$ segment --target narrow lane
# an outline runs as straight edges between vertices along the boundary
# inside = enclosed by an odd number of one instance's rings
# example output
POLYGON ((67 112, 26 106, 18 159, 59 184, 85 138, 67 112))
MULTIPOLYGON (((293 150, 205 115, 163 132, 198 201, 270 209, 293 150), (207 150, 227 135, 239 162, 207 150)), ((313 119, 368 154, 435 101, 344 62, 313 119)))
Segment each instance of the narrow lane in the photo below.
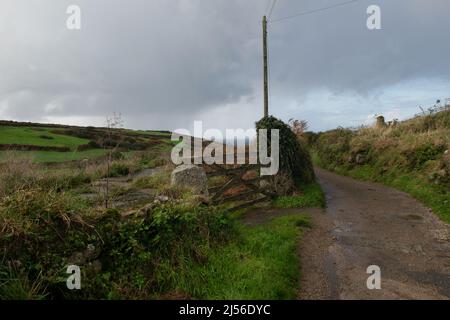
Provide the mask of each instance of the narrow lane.
POLYGON ((405 193, 378 184, 359 181, 316 168, 318 179, 326 194, 328 207, 325 214, 312 216, 316 227, 305 236, 300 253, 302 261, 302 288, 299 299, 450 299, 450 257, 449 226, 441 221, 428 209, 405 193), (372 265, 380 266, 381 272, 381 290, 368 290, 367 285, 367 268, 372 265))

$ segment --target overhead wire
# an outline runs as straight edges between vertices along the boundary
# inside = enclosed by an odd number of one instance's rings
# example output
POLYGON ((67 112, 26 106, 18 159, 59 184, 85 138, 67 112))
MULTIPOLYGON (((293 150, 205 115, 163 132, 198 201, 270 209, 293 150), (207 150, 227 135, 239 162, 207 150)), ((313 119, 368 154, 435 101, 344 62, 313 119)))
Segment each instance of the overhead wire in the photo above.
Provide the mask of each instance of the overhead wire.
MULTIPOLYGON (((272 20, 271 19, 273 12, 278 0, 273 0, 272 5, 269 12, 267 12, 270 6, 271 0, 269 0, 267 4, 265 12, 268 17, 268 23, 275 23, 280 22, 291 19, 327 10, 352 4, 361 1, 359 0, 351 0, 324 7, 302 12, 295 14, 272 20)), ((268 44, 267 49, 267 57, 268 65, 267 72, 268 82, 270 83, 269 78, 270 80, 270 65, 269 61, 270 55, 270 47, 268 44)), ((272 97, 271 92, 269 88, 269 101, 272 97)))
POLYGON ((287 20, 315 13, 335 8, 352 4, 361 1, 359 0, 350 0, 348 1, 347 1, 328 6, 298 13, 280 18, 272 20, 270 20, 270 23, 276 23, 287 20))
POLYGON ((273 12, 278 0, 274 0, 271 8, 269 13, 268 14, 268 18, 270 21, 273 12))

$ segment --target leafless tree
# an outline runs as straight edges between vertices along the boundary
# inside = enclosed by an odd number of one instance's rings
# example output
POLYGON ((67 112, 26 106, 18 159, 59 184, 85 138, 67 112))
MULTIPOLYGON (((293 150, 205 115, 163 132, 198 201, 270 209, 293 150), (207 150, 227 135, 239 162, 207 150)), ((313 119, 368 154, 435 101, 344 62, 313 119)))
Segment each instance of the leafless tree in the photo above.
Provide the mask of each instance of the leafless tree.
POLYGON ((297 137, 300 137, 303 133, 307 131, 309 127, 308 122, 304 120, 300 120, 290 119, 289 121, 289 125, 290 125, 292 130, 297 137))
POLYGON ((107 170, 106 179, 105 202, 105 208, 109 208, 109 190, 111 170, 111 166, 113 155, 119 147, 122 142, 118 139, 113 147, 111 144, 114 140, 114 132, 123 127, 123 122, 121 114, 113 113, 113 115, 106 118, 106 133, 105 138, 103 142, 103 146, 106 151, 107 149, 107 170))

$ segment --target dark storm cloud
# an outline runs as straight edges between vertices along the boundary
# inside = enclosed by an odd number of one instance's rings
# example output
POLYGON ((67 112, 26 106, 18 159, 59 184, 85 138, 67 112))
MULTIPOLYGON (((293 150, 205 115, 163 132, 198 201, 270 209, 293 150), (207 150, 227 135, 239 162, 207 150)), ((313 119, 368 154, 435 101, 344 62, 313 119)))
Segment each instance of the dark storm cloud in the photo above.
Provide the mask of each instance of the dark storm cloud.
MULTIPOLYGON (((417 77, 442 77, 449 78, 450 65, 447 53, 450 48, 450 44, 445 38, 446 30, 450 30, 450 20, 445 18, 450 12, 450 1, 398 0, 396 1, 363 1, 359 3, 291 20, 286 20, 282 25, 274 24, 272 30, 274 58, 272 72, 277 81, 286 86, 297 88, 326 87, 337 90, 354 90, 360 92, 365 92, 417 77), (382 16, 382 30, 370 31, 365 26, 367 16, 363 14, 368 5, 375 3, 380 4, 382 16), (296 32, 286 32, 288 28, 296 32)), ((316 7, 316 3, 308 7, 316 7)), ((289 16, 289 9, 285 12, 289 16)))
MULTIPOLYGON (((123 113, 128 126, 172 129, 192 120, 205 118, 213 125, 251 124, 258 117, 251 114, 260 111, 261 69, 261 40, 260 21, 267 4, 267 0, 95 0, 39 1, 7 0, 0 3, 0 36, 3 44, 0 53, 0 116, 23 120, 62 119, 66 117, 84 118, 87 124, 94 117, 102 117, 114 111, 123 113), (82 30, 69 32, 65 27, 67 7, 70 3, 80 5, 82 12, 82 30)), ((362 1, 354 4, 269 25, 272 100, 276 114, 295 114, 295 110, 288 111, 286 103, 301 105, 311 93, 326 89, 334 94, 369 95, 397 84, 423 78, 449 82, 450 66, 448 55, 450 44, 445 37, 450 29, 450 2, 446 0, 426 0, 362 1), (379 4, 382 10, 382 30, 370 31, 366 28, 366 7, 371 4, 379 4)), ((273 19, 339 2, 330 0, 312 1, 279 0, 273 15, 273 19)), ((366 116, 370 111, 361 106, 359 111, 366 116)), ((330 106, 317 106, 317 110, 325 110, 330 106)))

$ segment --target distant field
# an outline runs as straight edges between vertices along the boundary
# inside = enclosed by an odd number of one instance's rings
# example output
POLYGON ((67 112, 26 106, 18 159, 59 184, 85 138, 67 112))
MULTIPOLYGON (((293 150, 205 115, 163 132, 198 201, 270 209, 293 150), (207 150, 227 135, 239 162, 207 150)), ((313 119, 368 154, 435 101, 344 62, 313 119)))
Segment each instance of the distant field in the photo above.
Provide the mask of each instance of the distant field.
POLYGON ((157 131, 139 130, 129 130, 129 132, 142 134, 143 135, 161 136, 162 137, 170 137, 171 135, 171 133, 169 132, 157 131))
POLYGON ((80 145, 87 144, 90 140, 65 135, 55 134, 51 132, 55 128, 44 128, 22 127, 18 127, 0 126, 0 144, 11 144, 30 145, 48 147, 68 147, 73 150, 80 145))
MULTIPOLYGON (((0 125, 0 145, 18 145, 17 150, 6 151, 0 150, 0 162, 4 161, 8 159, 8 153, 12 152, 18 156, 31 158, 34 163, 56 163, 97 158, 104 155, 108 152, 100 147, 105 136, 105 132, 104 128, 83 128, 79 127, 69 128, 55 126, 51 127, 39 126, 39 124, 34 124, 26 125, 18 123, 20 125, 0 125), (20 150, 20 146, 28 146, 48 148, 66 148, 71 150, 65 152, 54 150, 20 150), (84 147, 90 143, 94 142, 94 147, 81 149, 77 151, 80 146, 84 147)), ((126 129, 124 130, 115 131, 116 139, 112 144, 119 143, 125 144, 122 148, 122 154, 126 156, 130 156, 137 150, 153 150, 161 152, 167 152, 172 148, 173 144, 170 140, 170 132, 157 131, 131 130, 126 129)))

